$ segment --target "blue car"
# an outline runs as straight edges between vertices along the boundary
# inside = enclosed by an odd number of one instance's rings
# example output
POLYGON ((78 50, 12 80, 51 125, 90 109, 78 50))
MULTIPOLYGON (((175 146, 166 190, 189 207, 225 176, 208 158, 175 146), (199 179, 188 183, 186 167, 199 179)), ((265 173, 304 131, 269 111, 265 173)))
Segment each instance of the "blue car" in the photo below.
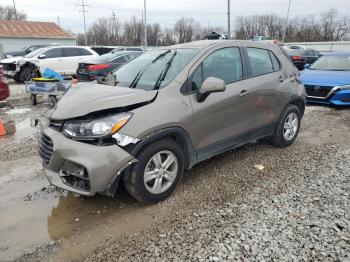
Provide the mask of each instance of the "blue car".
POLYGON ((301 80, 305 86, 307 97, 307 102, 310 103, 322 104, 340 106, 350 106, 350 52, 330 52, 324 54, 315 62, 311 65, 305 65, 305 69, 301 73, 301 80))

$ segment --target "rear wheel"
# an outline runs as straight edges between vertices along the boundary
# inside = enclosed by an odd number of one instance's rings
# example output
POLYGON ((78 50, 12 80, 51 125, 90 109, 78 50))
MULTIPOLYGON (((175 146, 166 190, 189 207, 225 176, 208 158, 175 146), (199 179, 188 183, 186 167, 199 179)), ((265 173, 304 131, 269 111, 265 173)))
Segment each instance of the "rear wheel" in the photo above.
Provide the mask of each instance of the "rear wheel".
POLYGON ((149 145, 139 154, 138 158, 139 160, 132 169, 125 182, 126 188, 130 195, 138 201, 147 204, 155 203, 163 200, 169 196, 174 191, 182 176, 184 171, 184 155, 179 145, 175 142, 169 139, 162 140, 149 145))
POLYGON ((56 96, 50 95, 48 101, 50 108, 53 108, 56 104, 58 100, 58 98, 56 96))
POLYGON ((283 147, 285 147, 291 145, 295 140, 296 139, 299 132, 301 119, 301 113, 298 107, 294 105, 289 105, 285 111, 284 112, 279 122, 278 123, 273 136, 273 143, 278 146, 283 147))
POLYGON ((30 97, 31 105, 36 105, 37 103, 37 98, 35 94, 31 94, 30 97))

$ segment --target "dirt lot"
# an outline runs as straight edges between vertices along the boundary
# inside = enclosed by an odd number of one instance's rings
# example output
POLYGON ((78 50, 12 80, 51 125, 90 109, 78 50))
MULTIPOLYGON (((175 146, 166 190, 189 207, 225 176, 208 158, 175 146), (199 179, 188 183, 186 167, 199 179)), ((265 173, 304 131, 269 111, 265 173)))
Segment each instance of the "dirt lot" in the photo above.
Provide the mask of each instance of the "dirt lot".
POLYGON ((29 118, 42 115, 48 110, 46 104, 30 107, 28 98, 22 91, 23 87, 11 84, 13 92, 10 102, 13 108, 0 107, 0 118, 16 122, 17 133, 0 139, 0 261, 181 261, 230 261, 234 260, 251 261, 291 260, 300 261, 350 261, 350 110, 311 106, 307 108, 299 137, 293 146, 282 149, 274 147, 265 142, 256 143, 221 155, 200 164, 187 173, 175 194, 167 200, 157 205, 149 206, 140 205, 130 198, 122 187, 114 198, 98 196, 91 198, 80 197, 57 189, 49 185, 42 172, 36 145, 38 130, 31 128, 29 118), (264 166, 263 170, 256 169, 255 164, 264 166))

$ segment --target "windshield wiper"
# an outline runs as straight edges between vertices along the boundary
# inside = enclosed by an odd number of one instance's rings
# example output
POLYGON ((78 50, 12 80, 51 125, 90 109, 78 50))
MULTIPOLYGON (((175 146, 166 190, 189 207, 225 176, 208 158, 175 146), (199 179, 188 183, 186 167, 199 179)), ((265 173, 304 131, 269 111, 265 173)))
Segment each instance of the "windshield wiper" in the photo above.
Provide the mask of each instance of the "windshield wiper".
POLYGON ((152 60, 152 62, 143 67, 137 74, 131 83, 129 87, 131 88, 135 88, 137 85, 144 72, 153 64, 158 60, 163 57, 170 52, 172 51, 170 49, 166 51, 157 56, 156 58, 152 60))
POLYGON ((166 64, 164 69, 163 69, 161 73, 157 79, 154 86, 153 90, 158 90, 160 86, 162 81, 164 81, 165 78, 167 74, 169 69, 171 66, 174 59, 177 54, 177 51, 175 51, 171 58, 169 60, 166 64))

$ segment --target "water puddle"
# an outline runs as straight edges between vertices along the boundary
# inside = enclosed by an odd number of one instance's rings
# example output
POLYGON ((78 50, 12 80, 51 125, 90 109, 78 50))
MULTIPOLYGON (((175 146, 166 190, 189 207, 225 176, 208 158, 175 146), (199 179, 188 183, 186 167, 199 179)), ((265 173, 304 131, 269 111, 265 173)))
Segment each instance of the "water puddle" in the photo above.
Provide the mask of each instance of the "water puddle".
POLYGON ((101 239, 110 234, 111 230, 102 230, 103 225, 108 224, 116 234, 123 232, 132 232, 138 228, 142 228, 151 221, 151 217, 123 191, 113 198, 100 196, 92 197, 78 197, 49 185, 41 169, 41 162, 38 156, 9 162, 0 162, 0 261, 12 260, 24 253, 29 251, 38 246, 49 243, 63 238, 68 239, 76 235, 81 238, 77 241, 87 246, 94 244, 89 237, 97 235, 101 239))
POLYGON ((38 130, 40 129, 31 126, 31 122, 30 118, 27 118, 22 121, 18 122, 16 125, 16 131, 13 137, 16 139, 20 139, 22 138, 31 136, 40 131, 38 130))

